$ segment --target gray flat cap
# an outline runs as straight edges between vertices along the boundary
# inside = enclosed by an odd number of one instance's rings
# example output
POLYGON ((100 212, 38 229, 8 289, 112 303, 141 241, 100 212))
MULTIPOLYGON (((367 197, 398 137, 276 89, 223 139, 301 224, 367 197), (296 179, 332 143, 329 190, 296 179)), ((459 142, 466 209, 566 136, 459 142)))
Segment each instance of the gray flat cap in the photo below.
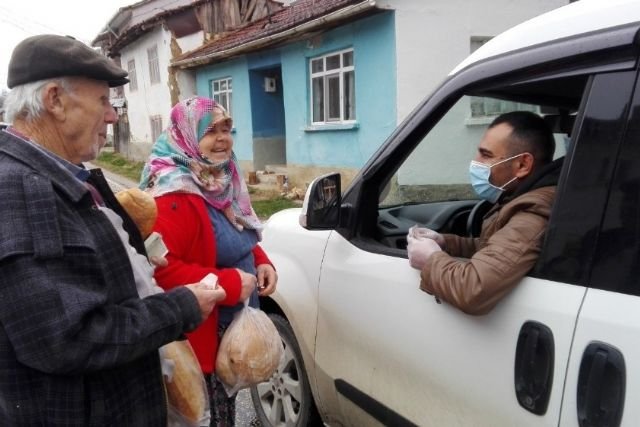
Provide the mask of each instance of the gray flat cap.
POLYGON ((116 65, 113 61, 72 37, 44 34, 27 38, 18 44, 13 51, 9 65, 7 86, 11 88, 23 84, 56 77, 74 76, 85 77, 101 81, 106 81, 111 88, 123 85, 129 82, 126 71, 116 65))

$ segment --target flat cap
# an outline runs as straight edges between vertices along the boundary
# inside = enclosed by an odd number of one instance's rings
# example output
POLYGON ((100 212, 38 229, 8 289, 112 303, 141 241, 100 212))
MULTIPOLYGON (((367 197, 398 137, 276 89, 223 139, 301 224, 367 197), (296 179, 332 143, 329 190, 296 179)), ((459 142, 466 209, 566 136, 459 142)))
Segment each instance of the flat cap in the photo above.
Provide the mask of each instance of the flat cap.
POLYGON ((9 88, 28 83, 50 78, 70 76, 84 77, 107 82, 110 87, 117 87, 128 83, 127 72, 115 64, 112 60, 97 52, 85 44, 69 36, 44 34, 26 38, 15 47, 9 63, 7 84, 9 88))

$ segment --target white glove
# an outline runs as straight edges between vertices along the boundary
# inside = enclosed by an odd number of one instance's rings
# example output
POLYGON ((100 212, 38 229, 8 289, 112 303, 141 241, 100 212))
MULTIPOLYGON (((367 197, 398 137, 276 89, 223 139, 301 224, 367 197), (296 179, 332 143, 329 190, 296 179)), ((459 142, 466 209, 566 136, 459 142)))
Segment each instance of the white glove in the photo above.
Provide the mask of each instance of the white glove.
POLYGON ((408 241, 407 249, 410 266, 421 271, 427 261, 434 253, 442 251, 442 249, 434 239, 428 238, 413 237, 410 232, 407 237, 407 243, 408 241))
POLYGON ((435 231, 428 228, 423 227, 419 227, 415 225, 409 229, 408 237, 409 236, 420 239, 424 239, 425 238, 434 240, 440 247, 440 248, 445 249, 446 242, 443 235, 435 231))

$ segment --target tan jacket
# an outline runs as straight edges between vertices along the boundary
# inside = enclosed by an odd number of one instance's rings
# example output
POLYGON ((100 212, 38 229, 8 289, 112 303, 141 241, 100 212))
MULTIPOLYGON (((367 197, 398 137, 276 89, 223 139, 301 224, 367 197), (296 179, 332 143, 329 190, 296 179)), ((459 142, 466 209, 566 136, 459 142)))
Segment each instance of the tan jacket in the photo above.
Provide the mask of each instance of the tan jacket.
POLYGON ((494 207, 484 220, 479 238, 467 238, 454 235, 445 235, 446 245, 446 252, 437 252, 430 257, 422 270, 420 288, 431 294, 469 314, 479 315, 488 313, 507 292, 513 288, 533 267, 538 258, 556 190, 556 186, 547 186, 530 191, 517 197, 503 205, 494 207), (471 259, 458 259, 453 257, 462 257, 471 259))

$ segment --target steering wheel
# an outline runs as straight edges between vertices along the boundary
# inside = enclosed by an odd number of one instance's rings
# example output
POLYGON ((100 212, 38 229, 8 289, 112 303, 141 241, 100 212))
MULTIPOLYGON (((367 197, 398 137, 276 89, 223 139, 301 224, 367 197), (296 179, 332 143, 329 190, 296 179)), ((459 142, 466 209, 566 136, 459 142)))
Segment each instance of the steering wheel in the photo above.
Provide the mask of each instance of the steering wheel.
POLYGON ((493 204, 485 200, 481 200, 472 208, 467 219, 466 229, 468 237, 479 237, 482 227, 483 219, 485 215, 491 208, 493 204))

